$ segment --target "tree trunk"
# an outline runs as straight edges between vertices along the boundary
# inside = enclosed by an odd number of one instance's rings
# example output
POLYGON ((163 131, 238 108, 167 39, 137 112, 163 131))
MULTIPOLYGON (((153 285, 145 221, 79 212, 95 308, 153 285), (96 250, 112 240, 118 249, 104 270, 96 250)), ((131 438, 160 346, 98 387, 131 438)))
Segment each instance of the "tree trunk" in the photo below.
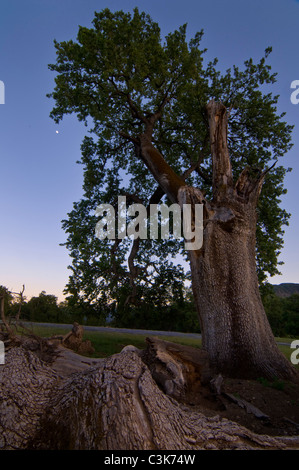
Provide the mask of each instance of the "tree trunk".
POLYGON ((67 450, 183 450, 216 449, 276 449, 299 448, 299 439, 290 437, 273 437, 258 435, 235 423, 217 416, 209 418, 176 400, 183 393, 191 368, 199 379, 208 376, 209 370, 204 364, 204 358, 198 359, 187 350, 180 353, 180 346, 165 347, 157 342, 146 354, 129 345, 120 353, 105 359, 94 360, 82 357, 70 351, 60 349, 60 355, 49 362, 44 361, 23 346, 12 347, 6 354, 6 364, 0 367, 0 449, 67 450), (158 386, 154 376, 160 381, 158 386))
MULTIPOLYGON (((268 322, 260 296, 255 261, 255 212, 246 207, 242 214, 233 207, 235 217, 233 221, 215 220, 215 216, 210 218, 205 228, 203 239, 203 247, 200 253, 190 253, 193 290, 196 304, 198 309, 201 325, 203 347, 208 353, 212 364, 220 371, 228 375, 251 378, 264 377, 271 379, 276 377, 290 379, 294 374, 291 364, 279 350, 268 322)), ((225 208, 220 208, 222 214, 229 213, 230 209, 227 204, 225 208)))
POLYGON ((249 168, 245 168, 236 181, 234 181, 227 143, 227 131, 228 127, 226 107, 212 100, 207 104, 207 114, 209 126, 212 163, 212 201, 207 200, 200 188, 188 187, 183 179, 174 173, 161 154, 152 144, 152 126, 141 136, 137 154, 146 164, 162 189, 172 202, 178 202, 183 210, 183 204, 200 204, 204 204, 204 220, 203 245, 200 250, 190 250, 190 257, 193 293, 199 316, 203 338, 203 346, 208 353, 212 364, 220 371, 233 376, 248 377, 283 378, 292 379, 296 374, 292 366, 279 351, 265 313, 260 296, 256 267, 256 209, 263 182, 267 171, 254 172, 249 168))
POLYGON ((212 365, 222 372, 234 376, 251 378, 258 377, 292 379, 296 374, 290 363, 278 349, 261 301, 256 268, 256 225, 257 219, 256 210, 258 199, 266 172, 252 175, 249 169, 245 169, 234 185, 227 146, 227 125, 225 106, 212 101, 208 106, 208 114, 210 129, 211 150, 213 162, 213 202, 203 201, 202 193, 195 188, 182 187, 179 191, 179 200, 181 204, 185 203, 196 204, 204 203, 204 221, 203 246, 199 251, 190 251, 193 292, 200 319, 203 342, 203 347, 208 353, 212 365))

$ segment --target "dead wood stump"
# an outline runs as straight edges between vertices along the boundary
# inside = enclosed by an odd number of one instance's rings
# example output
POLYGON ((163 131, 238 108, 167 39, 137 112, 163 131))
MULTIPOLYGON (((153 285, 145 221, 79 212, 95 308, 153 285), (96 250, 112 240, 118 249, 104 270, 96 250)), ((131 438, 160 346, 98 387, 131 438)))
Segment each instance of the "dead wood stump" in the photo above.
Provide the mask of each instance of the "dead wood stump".
POLYGON ((204 377, 208 369, 203 362, 197 370, 195 358, 188 359, 189 350, 154 340, 148 341, 154 355, 148 351, 145 359, 146 354, 132 346, 125 347, 122 352, 108 358, 95 360, 81 356, 69 350, 61 348, 51 362, 44 361, 34 352, 21 346, 13 347, 7 352, 5 365, 0 366, 0 449, 103 450, 185 450, 218 449, 283 449, 299 447, 299 438, 270 437, 256 434, 235 423, 217 416, 209 418, 182 403, 173 397, 181 390, 188 388, 187 371, 193 368, 204 377), (163 363, 168 370, 163 372, 163 363), (154 377, 159 377, 159 386, 154 377))

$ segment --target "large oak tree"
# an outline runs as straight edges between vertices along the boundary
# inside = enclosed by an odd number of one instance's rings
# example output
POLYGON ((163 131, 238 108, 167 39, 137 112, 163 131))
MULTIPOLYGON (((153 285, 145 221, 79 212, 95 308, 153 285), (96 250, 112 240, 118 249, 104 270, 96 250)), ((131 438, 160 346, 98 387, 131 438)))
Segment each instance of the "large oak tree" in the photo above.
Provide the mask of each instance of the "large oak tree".
MULTIPOLYGON (((49 67, 56 72, 55 89, 50 96, 56 101, 50 116, 58 123, 67 114, 75 113, 89 128, 92 136, 85 138, 82 147, 82 161, 85 166, 84 197, 75 207, 64 227, 69 234, 68 245, 74 260, 74 273, 68 289, 80 290, 78 274, 86 271, 84 287, 101 295, 107 285, 116 290, 120 288, 126 249, 110 263, 108 244, 94 239, 95 218, 91 213, 100 202, 113 202, 117 194, 127 195, 130 200, 148 205, 159 202, 163 196, 171 203, 204 204, 203 247, 199 250, 189 252, 193 293, 198 311, 203 339, 203 348, 207 350, 213 366, 226 373, 239 376, 292 377, 292 366, 279 352, 265 314, 259 291, 259 281, 277 272, 277 256, 282 245, 283 225, 287 223, 288 215, 280 206, 280 196, 284 193, 283 180, 286 170, 276 162, 291 148, 291 128, 277 112, 277 97, 266 89, 275 82, 275 77, 266 61, 270 51, 256 64, 249 58, 241 71, 237 66, 222 73, 216 70, 217 60, 205 63, 204 54, 200 47, 202 32, 197 33, 188 43, 186 36, 186 25, 171 33, 162 41, 158 25, 147 15, 135 9, 133 14, 105 10, 95 14, 92 28, 80 27, 76 41, 55 42, 57 61, 49 67)), ((158 273, 159 255, 165 256, 165 244, 143 242, 143 256, 148 249, 149 258, 138 257, 139 240, 135 240, 129 255, 130 286, 135 296, 136 282, 146 282, 149 265, 158 273)), ((177 253, 177 246, 172 240, 169 244, 171 253, 177 253)), ((109 248, 114 254, 121 244, 117 241, 109 248)))

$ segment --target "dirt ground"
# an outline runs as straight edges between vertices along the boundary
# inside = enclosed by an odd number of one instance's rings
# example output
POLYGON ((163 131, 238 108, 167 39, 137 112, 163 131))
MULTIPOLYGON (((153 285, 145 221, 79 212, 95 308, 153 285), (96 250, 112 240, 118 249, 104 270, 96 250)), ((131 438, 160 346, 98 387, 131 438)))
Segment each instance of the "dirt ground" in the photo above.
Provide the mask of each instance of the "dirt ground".
POLYGON ((272 382, 262 379, 254 380, 234 379, 215 374, 210 368, 207 353, 198 348, 176 344, 153 337, 147 339, 147 349, 144 359, 151 369, 155 369, 155 377, 162 361, 164 364, 164 371, 169 369, 167 362, 172 362, 182 365, 188 372, 185 377, 187 381, 185 391, 178 400, 209 417, 218 416, 236 422, 256 433, 277 436, 294 436, 299 435, 299 370, 297 384, 280 380, 272 382))
POLYGON ((207 416, 219 416, 234 421, 259 434, 265 434, 275 436, 292 436, 299 435, 299 385, 283 382, 275 382, 271 384, 264 381, 246 380, 224 378, 222 383, 220 395, 213 393, 209 386, 204 386, 197 390, 196 396, 192 396, 186 397, 188 404, 207 416), (250 412, 251 404, 255 413, 250 412))

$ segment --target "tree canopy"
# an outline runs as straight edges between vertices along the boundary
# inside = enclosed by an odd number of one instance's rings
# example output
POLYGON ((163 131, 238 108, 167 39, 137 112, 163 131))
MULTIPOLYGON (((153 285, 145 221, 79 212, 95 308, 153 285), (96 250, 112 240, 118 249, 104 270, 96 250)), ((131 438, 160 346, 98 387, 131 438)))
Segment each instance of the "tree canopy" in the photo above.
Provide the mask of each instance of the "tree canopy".
POLYGON ((256 257, 260 284, 264 283, 267 277, 278 273, 278 256, 283 245, 283 227, 288 224, 289 214, 280 206, 281 196, 285 194, 284 179, 287 169, 277 162, 291 147, 291 126, 283 121, 284 114, 277 113, 278 96, 270 91, 276 79, 267 60, 272 48, 266 49, 264 56, 256 64, 250 57, 241 67, 235 66, 223 72, 217 69, 217 60, 205 61, 206 50, 201 49, 202 30, 187 40, 187 24, 162 38, 159 26, 150 16, 136 8, 132 14, 121 11, 113 12, 107 9, 95 14, 91 29, 80 25, 76 41, 55 42, 57 61, 48 67, 56 73, 54 91, 49 95, 55 103, 50 116, 58 123, 65 115, 74 113, 86 125, 90 135, 86 136, 82 144, 82 162, 84 174, 83 198, 75 204, 62 225, 68 236, 66 244, 72 258, 71 275, 66 290, 73 298, 105 301, 110 300, 122 305, 139 302, 167 303, 168 299, 180 299, 186 277, 183 267, 174 261, 186 257, 183 244, 176 240, 100 240, 95 237, 95 209, 100 202, 114 204, 118 195, 126 195, 128 205, 138 201, 146 206, 163 200, 169 204, 171 200, 158 185, 152 173, 138 153, 138 140, 145 131, 150 133, 152 141, 167 163, 189 185, 200 188, 212 198, 212 164, 206 104, 212 99, 222 103, 229 110, 228 131, 228 144, 235 181, 246 166, 253 172, 266 169, 276 163, 266 177, 257 210, 257 240, 256 257))

